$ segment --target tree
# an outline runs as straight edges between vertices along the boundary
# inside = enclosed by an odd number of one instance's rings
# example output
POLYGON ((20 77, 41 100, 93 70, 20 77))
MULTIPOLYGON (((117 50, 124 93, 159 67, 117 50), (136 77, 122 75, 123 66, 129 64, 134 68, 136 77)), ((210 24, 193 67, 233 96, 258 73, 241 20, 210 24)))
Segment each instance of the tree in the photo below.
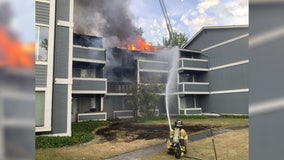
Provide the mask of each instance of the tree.
POLYGON ((142 116, 151 116, 155 115, 155 111, 159 103, 160 97, 160 93, 164 90, 164 86, 163 85, 155 84, 134 84, 130 90, 128 94, 129 95, 126 99, 126 104, 133 106, 135 111, 135 116, 138 116, 137 112, 138 110, 141 115, 142 116))
POLYGON ((172 34, 172 38, 171 39, 169 38, 163 37, 163 45, 166 46, 171 47, 178 46, 180 48, 184 47, 187 43, 188 43, 189 39, 186 35, 186 34, 174 31, 172 34))

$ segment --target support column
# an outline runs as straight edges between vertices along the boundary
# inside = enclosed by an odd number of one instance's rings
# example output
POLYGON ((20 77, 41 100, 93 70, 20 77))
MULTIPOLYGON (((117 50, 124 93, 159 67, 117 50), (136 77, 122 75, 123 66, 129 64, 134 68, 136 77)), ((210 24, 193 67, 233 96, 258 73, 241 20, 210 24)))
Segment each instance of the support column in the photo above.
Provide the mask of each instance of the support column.
POLYGON ((64 136, 71 136, 71 115, 72 107, 71 103, 72 99, 72 69, 73 47, 73 12, 74 4, 73 0, 57 0, 56 3, 56 10, 55 8, 56 16, 55 36, 54 47, 54 75, 53 96, 53 103, 52 132, 53 135, 64 136))

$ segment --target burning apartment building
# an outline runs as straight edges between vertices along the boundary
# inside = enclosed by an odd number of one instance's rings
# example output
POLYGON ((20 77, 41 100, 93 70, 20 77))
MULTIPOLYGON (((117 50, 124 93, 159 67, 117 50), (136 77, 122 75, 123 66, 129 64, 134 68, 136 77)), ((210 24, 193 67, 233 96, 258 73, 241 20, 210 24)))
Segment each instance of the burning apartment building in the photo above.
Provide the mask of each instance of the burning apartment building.
MULTIPOLYGON (((135 110, 130 106, 126 104, 125 100, 132 85, 136 83, 167 83, 171 64, 173 60, 179 64, 173 72, 173 88, 171 92, 170 115, 186 115, 208 113, 248 114, 247 60, 247 40, 248 26, 206 27, 195 35, 184 49, 157 48, 146 42, 141 38, 141 30, 133 25, 126 6, 129 1, 117 2, 103 1, 89 1, 85 0, 75 1, 66 0, 54 1, 36 1, 36 18, 37 42, 36 64, 35 68, 36 80, 36 134, 71 136, 71 123, 86 120, 102 120, 133 117, 135 110), (176 55, 177 59, 173 59, 170 55, 176 55)), ((162 97, 156 112, 160 114, 166 114, 164 93, 162 92, 162 97)))

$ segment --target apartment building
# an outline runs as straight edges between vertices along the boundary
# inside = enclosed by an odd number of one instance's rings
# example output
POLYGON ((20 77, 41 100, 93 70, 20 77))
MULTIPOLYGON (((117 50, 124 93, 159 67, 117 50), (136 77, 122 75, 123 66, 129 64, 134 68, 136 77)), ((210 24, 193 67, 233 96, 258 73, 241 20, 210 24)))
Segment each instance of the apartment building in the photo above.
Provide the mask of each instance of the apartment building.
POLYGON ((73 33, 73 65, 72 69, 73 73, 72 75, 73 79, 72 90, 72 122, 77 122, 85 120, 90 120, 94 119, 99 120, 107 120, 106 112, 104 112, 104 96, 107 92, 107 79, 103 77, 103 69, 105 65, 106 61, 106 49, 102 49, 102 38, 93 36, 82 35, 73 33))
POLYGON ((284 0, 278 0, 264 1, 262 0, 250 0, 250 10, 249 17, 250 27, 249 50, 249 57, 250 61, 249 70, 249 86, 250 90, 249 97, 249 115, 250 117, 249 122, 250 126, 249 131, 249 144, 250 148, 249 153, 249 159, 253 160, 278 159, 282 159, 283 155, 283 150, 282 150, 284 142, 283 136, 284 132, 282 125, 284 114, 284 104, 283 100, 284 92, 284 87, 282 84, 284 80, 283 71, 283 62, 284 56, 283 52, 284 36, 284 24, 283 17, 278 15, 284 15, 284 0))
MULTIPOLYGON (((133 117, 135 113, 135 109, 126 102, 127 97, 129 96, 130 90, 135 84, 150 84, 148 83, 164 84, 167 82, 168 64, 168 58, 156 52, 130 51, 117 48, 107 49, 108 58, 107 59, 107 63, 104 69, 104 75, 107 79, 108 88, 107 93, 105 97, 105 101, 104 108, 107 113, 109 119, 122 118, 126 118, 133 117)), ((159 110, 156 111, 159 112, 159 110)))
POLYGON ((249 62, 248 53, 248 26, 213 26, 211 27, 204 27, 197 33, 193 37, 190 41, 184 48, 186 50, 191 50, 191 54, 184 53, 181 50, 181 55, 179 73, 179 100, 181 108, 195 108, 196 111, 201 111, 205 113, 232 114, 248 114, 248 66, 249 62))
MULTIPOLYGON (((78 34, 73 32, 73 14, 74 2, 69 0, 52 1, 44 0, 36 0, 36 47, 35 84, 36 98, 36 134, 67 136, 71 136, 71 123, 87 120, 102 120, 133 117, 135 110, 126 103, 127 94, 134 83, 166 83, 172 59, 165 54, 158 52, 131 51, 119 48, 103 48, 102 38, 94 36, 78 34)), ((194 36, 186 46, 173 54, 179 54, 179 65, 175 72, 175 90, 171 93, 170 114, 175 115, 179 114, 186 115, 208 113, 237 114, 248 114, 248 73, 247 69, 248 63, 248 26, 222 26, 218 27, 204 27, 194 36)), ((156 110, 156 114, 166 114, 165 97, 162 93, 160 104, 156 110)))
POLYGON ((37 0, 35 3, 36 7, 35 19, 36 25, 36 45, 35 80, 35 89, 36 99, 35 103, 36 107, 36 133, 41 134, 49 134, 61 136, 71 136, 71 118, 72 86, 73 81, 72 78, 73 52, 73 1, 65 0, 59 1, 37 0))

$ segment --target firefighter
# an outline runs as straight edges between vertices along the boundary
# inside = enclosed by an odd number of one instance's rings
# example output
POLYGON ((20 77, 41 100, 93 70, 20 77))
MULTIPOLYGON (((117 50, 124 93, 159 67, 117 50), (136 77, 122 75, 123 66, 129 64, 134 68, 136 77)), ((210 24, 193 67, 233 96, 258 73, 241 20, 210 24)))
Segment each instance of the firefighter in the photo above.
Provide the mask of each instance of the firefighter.
POLYGON ((168 151, 171 155, 174 151, 174 149, 172 147, 173 143, 180 143, 181 147, 182 155, 185 154, 186 154, 187 150, 188 138, 186 131, 182 128, 183 124, 182 121, 177 119, 175 122, 174 129, 171 129, 169 133, 169 138, 167 142, 167 145, 168 151))

